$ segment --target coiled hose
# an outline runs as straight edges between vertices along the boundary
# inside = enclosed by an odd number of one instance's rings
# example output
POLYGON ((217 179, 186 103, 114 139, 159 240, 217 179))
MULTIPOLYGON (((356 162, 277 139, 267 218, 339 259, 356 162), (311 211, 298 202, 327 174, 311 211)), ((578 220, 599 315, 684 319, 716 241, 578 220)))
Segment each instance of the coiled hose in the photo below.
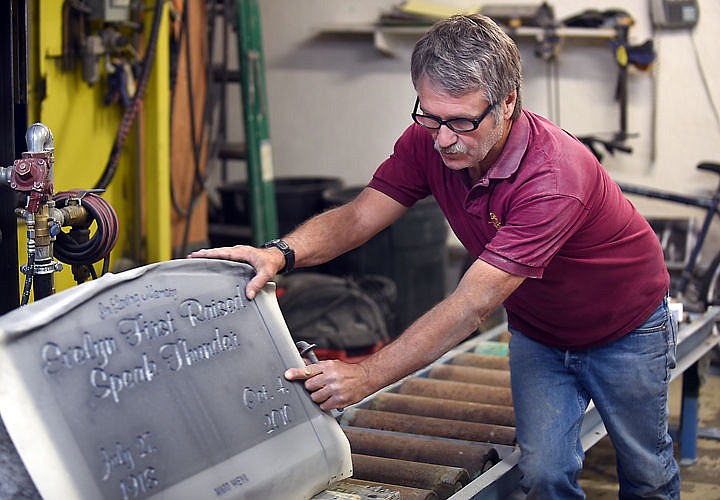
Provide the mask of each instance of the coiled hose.
POLYGON ((113 207, 101 196, 91 193, 86 193, 81 196, 81 190, 71 190, 57 193, 53 198, 59 210, 68 204, 68 200, 81 198, 83 207, 87 210, 92 221, 87 224, 88 229, 93 220, 96 224, 95 232, 86 240, 73 237, 72 232, 68 233, 60 231, 57 235, 53 254, 62 262, 71 265, 89 265, 104 259, 103 274, 108 270, 110 253, 117 242, 118 236, 118 219, 113 207))

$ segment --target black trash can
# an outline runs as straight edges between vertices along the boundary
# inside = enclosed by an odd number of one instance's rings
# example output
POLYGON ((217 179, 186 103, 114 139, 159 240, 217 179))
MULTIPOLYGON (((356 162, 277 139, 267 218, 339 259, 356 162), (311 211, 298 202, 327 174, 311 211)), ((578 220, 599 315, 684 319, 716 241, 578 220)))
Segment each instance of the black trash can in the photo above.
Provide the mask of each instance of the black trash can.
MULTIPOLYGON (((323 210, 325 206, 323 192, 328 189, 339 188, 343 185, 339 178, 329 177, 279 177, 274 180, 279 236, 285 235, 307 219, 323 210)), ((250 196, 247 182, 241 181, 226 184, 218 188, 221 202, 221 211, 220 215, 221 223, 242 226, 250 226, 250 196)))
MULTIPOLYGON (((378 234, 364 245, 335 259, 322 267, 324 271, 332 274, 356 276, 370 274, 378 274, 393 279, 397 288, 397 293, 394 336, 398 335, 417 318, 445 297, 446 276, 448 261, 448 255, 446 242, 448 229, 444 216, 433 197, 429 197, 418 202, 392 225, 378 234)), ((361 191, 362 187, 328 189, 323 195, 328 208, 348 202, 361 191)))

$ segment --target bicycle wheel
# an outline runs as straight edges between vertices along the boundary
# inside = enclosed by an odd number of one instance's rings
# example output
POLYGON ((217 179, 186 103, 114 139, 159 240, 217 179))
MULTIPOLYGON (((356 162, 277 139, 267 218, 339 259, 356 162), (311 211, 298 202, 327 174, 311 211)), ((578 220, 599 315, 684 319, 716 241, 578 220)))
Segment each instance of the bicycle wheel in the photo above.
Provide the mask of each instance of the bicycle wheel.
POLYGON ((700 298, 703 301, 706 308, 712 305, 720 305, 720 254, 716 255, 703 279, 700 298))
MULTIPOLYGON (((701 297, 705 302, 705 307, 716 305, 720 305, 720 253, 713 260, 704 278, 701 297)), ((716 364, 720 364, 720 345, 716 345, 711 352, 710 363, 716 364)), ((715 327, 715 332, 720 331, 720 322, 716 322, 715 327)))

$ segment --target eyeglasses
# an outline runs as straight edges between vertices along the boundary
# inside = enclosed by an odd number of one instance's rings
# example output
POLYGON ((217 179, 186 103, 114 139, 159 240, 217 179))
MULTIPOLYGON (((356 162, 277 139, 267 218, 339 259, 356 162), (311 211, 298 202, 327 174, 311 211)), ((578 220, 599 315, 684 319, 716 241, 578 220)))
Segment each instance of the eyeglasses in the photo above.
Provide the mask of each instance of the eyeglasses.
POLYGON ((412 115, 414 122, 428 129, 437 130, 443 125, 447 126, 451 130, 457 133, 463 133, 470 132, 478 128, 480 124, 483 120, 490 112, 494 108, 495 104, 489 104, 483 113, 476 119, 466 118, 456 118, 448 120, 443 120, 435 116, 422 114, 418 114, 419 99, 417 97, 412 115))

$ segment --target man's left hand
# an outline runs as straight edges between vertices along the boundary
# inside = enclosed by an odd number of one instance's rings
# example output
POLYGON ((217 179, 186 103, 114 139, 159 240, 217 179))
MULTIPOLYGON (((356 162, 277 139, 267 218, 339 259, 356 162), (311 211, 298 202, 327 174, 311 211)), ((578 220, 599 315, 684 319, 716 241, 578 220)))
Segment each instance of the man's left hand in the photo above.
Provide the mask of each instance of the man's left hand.
POLYGON ((285 373, 285 377, 289 380, 305 380, 304 386, 311 394, 311 399, 318 404, 322 410, 341 409, 358 402, 371 393, 368 389, 368 377, 365 369, 360 363, 352 364, 336 360, 328 360, 307 365, 302 368, 290 368, 285 373))

